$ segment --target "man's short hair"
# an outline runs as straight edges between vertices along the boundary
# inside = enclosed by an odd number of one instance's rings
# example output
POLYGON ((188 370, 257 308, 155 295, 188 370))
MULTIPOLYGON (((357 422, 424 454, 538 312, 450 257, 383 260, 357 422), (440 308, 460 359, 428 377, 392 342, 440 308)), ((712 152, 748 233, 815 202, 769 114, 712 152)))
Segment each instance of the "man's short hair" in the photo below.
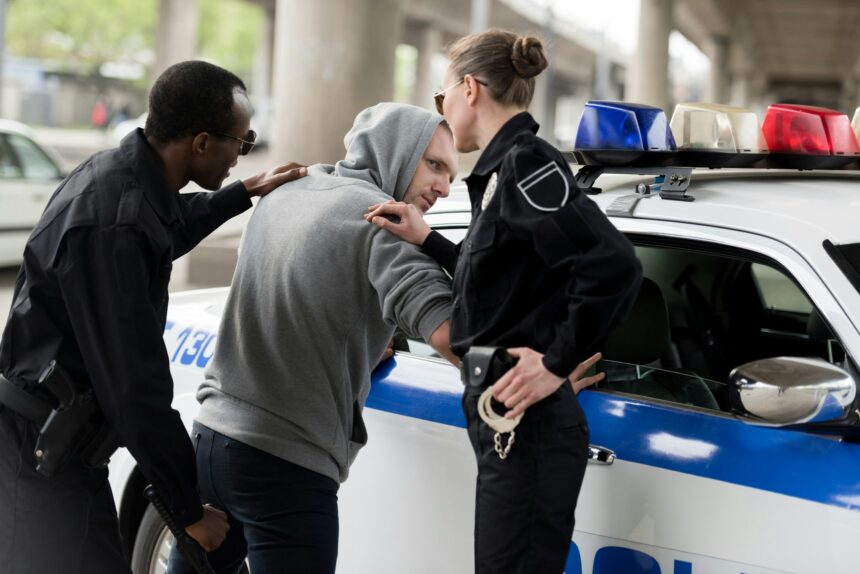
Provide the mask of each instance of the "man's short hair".
POLYGON ((145 129, 147 135, 161 142, 169 142, 202 132, 229 132, 233 123, 234 92, 237 88, 246 91, 245 84, 234 74, 218 66, 202 61, 186 61, 171 66, 156 79, 149 96, 149 108, 145 129))

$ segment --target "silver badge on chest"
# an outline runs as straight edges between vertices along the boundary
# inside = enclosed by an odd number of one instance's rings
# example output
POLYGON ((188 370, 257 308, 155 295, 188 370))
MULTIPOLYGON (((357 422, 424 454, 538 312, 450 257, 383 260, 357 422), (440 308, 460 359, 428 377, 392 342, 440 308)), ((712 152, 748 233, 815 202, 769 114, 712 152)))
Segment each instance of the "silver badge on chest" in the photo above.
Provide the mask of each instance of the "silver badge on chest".
POLYGON ((481 205, 481 209, 485 210, 490 202, 496 190, 498 182, 498 177, 496 172, 493 172, 488 182, 483 195, 481 205))

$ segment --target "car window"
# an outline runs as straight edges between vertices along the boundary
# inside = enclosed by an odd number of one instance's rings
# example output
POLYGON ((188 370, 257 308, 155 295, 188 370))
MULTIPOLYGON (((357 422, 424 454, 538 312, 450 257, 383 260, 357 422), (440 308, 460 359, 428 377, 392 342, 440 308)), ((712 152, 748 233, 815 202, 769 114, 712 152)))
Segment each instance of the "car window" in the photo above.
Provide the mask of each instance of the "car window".
POLYGON ((703 378, 690 371, 675 371, 651 366, 603 360, 596 365, 594 372, 605 372, 605 378, 597 384, 595 388, 620 392, 652 398, 679 404, 713 410, 728 410, 725 388, 725 384, 703 378))
POLYGON ((0 179, 17 179, 22 177, 22 173, 17 161, 15 154, 12 151, 5 137, 0 137, 0 179))
POLYGON ((722 247, 675 243, 656 247, 651 239, 636 248, 644 273, 643 285, 631 312, 607 340, 599 368, 607 377, 596 387, 601 390, 622 392, 679 404, 728 412, 725 382, 733 368, 755 360, 780 356, 817 357, 840 365, 847 359, 837 338, 801 288, 778 264, 764 261, 754 254, 720 252, 722 247))
POLYGON ((751 268, 752 274, 764 303, 769 310, 810 314, 812 306, 800 289, 784 274, 768 266, 757 263, 752 263, 751 268))
POLYGON ((41 148, 40 148, 30 139, 18 134, 8 134, 7 138, 10 145, 16 154, 23 169, 24 176, 28 179, 37 179, 41 180, 56 179, 60 178, 60 170, 41 148))

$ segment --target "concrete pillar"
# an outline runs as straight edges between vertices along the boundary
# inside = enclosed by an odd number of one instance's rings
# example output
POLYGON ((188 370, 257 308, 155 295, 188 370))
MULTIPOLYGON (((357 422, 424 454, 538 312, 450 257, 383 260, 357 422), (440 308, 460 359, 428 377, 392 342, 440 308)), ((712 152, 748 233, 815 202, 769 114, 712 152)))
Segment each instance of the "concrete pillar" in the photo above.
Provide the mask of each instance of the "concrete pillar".
MULTIPOLYGON (((4 83, 5 72, 4 67, 5 67, 6 25, 7 0, 0 0, 0 110, 2 110, 4 83)), ((4 115, 3 117, 9 117, 4 115)))
POLYGON ((535 119, 541 126, 540 132, 541 136, 548 140, 547 136, 553 130, 548 121, 550 113, 547 105, 550 97, 551 83, 549 76, 546 71, 535 78, 535 91, 528 111, 533 115, 535 119))
POLYGON ((156 26, 156 60, 152 70, 152 81, 171 65, 182 61, 192 59, 196 56, 199 20, 198 0, 160 0, 159 6, 158 19, 156 26))
POLYGON ((413 104, 435 110, 435 106, 432 95, 439 87, 440 78, 436 76, 433 63, 436 56, 442 53, 444 39, 442 30, 431 23, 422 25, 414 40, 418 53, 416 65, 416 80, 412 98, 413 104))
POLYGON ((356 114, 368 106, 393 99, 395 51, 400 36, 401 20, 400 2, 396 0, 317 0, 311 3, 300 0, 277 0, 276 9, 273 100, 274 108, 273 150, 277 161, 296 161, 308 164, 321 162, 332 163, 344 157, 343 137, 351 126, 356 114))
POLYGON ((260 37, 258 46, 255 55, 249 89, 251 93, 259 98, 267 98, 271 96, 272 86, 272 62, 273 64, 275 21, 274 6, 263 6, 264 17, 259 30, 260 37))
POLYGON ((748 107, 750 103, 750 75, 746 72, 738 72, 733 75, 731 83, 729 102, 732 105, 743 107, 748 107))
POLYGON ((669 54, 669 37, 673 27, 673 0, 640 0, 640 7, 638 45, 634 58, 631 84, 626 98, 630 101, 652 105, 668 110, 670 105, 668 72, 669 54))
POLYGON ((595 61, 593 74, 594 80, 594 99, 601 100, 612 99, 611 76, 612 68, 612 64, 605 54, 605 50, 600 50, 595 55, 595 61))
POLYGON ((705 102, 724 104, 728 99, 729 82, 728 75, 728 65, 729 43, 727 39, 721 36, 715 36, 712 40, 710 58, 710 68, 709 79, 705 96, 705 102))
POLYGON ((490 27, 490 12, 491 0, 471 0, 471 8, 470 31, 471 33, 483 31, 490 27))

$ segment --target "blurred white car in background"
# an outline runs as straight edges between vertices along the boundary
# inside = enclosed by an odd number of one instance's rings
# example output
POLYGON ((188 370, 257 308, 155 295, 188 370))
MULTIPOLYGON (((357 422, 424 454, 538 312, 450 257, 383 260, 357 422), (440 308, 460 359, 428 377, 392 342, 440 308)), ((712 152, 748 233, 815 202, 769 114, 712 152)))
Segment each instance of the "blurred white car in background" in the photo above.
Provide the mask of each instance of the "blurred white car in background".
POLYGON ((50 148, 37 143, 34 131, 23 124, 9 120, 0 120, 0 266, 12 266, 20 263, 24 247, 32 229, 38 220, 48 200, 64 176, 59 156, 50 148))

